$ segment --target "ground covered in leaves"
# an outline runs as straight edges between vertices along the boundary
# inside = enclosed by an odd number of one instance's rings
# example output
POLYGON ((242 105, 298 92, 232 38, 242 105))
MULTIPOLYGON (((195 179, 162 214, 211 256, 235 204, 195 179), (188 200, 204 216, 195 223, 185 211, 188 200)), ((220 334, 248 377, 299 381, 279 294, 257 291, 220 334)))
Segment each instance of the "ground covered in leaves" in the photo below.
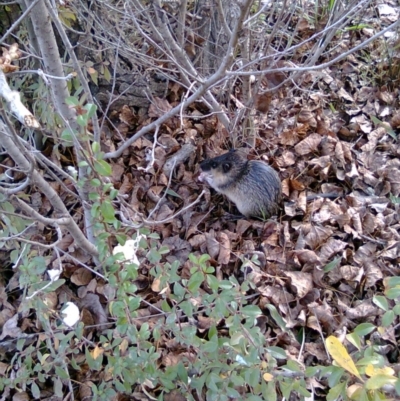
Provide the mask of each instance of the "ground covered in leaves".
MULTIPOLYGON (((231 220, 229 214, 238 214, 233 205, 198 180, 200 161, 225 152, 232 147, 232 136, 219 122, 215 115, 204 117, 207 113, 200 104, 193 105, 185 115, 173 118, 160 128, 156 143, 152 135, 140 138, 120 158, 112 160, 112 182, 127 203, 119 204, 122 221, 139 221, 138 213, 146 220, 151 231, 160 234, 160 245, 169 249, 160 263, 180 261, 179 275, 184 279, 190 277, 189 254, 210 255, 218 280, 234 275, 239 281, 250 276, 255 287, 252 302, 266 314, 258 321, 270 344, 281 347, 295 359, 299 357, 300 345, 296 339, 283 332, 270 317, 266 306, 273 304, 293 332, 306 328, 307 333, 301 360, 306 365, 325 364, 327 356, 322 339, 332 334, 340 335, 367 321, 380 326, 383 311, 372 302, 372 296, 383 292, 385 278, 399 275, 400 213, 400 149, 397 138, 400 127, 399 79, 400 55, 394 56, 391 67, 380 58, 380 45, 371 45, 367 59, 362 52, 349 56, 346 62, 317 71, 305 72, 297 89, 285 84, 269 98, 267 111, 253 114, 256 133, 255 146, 247 151, 249 159, 264 160, 278 172, 282 181, 284 197, 279 214, 265 221, 248 219, 231 220), (199 202, 170 220, 169 218, 199 198, 199 202), (242 263, 256 257, 259 263, 242 263), (393 67, 397 81, 393 84, 393 67)), ((88 325, 109 322, 104 309, 110 298, 107 283, 81 265, 90 262, 77 250, 69 251, 78 263, 66 256, 63 277, 67 280, 53 300, 55 308, 61 298, 67 300, 79 298, 84 312, 83 319, 88 325)), ((156 98, 145 116, 138 117, 132 109, 124 107, 112 116, 117 127, 104 141, 103 151, 112 151, 139 129, 175 106, 183 93, 179 86, 171 84, 166 99, 156 98)), ((0 287, 2 340, 35 331, 35 317, 27 315, 17 324, 16 301, 11 294, 19 287, 18 277, 10 273, 0 287), (14 319, 15 325, 4 325, 14 319)), ((143 262, 136 284, 140 295, 149 302, 142 305, 142 315, 152 322, 153 307, 164 298, 166 289, 149 274, 151 266, 143 262)), ((396 320, 381 336, 391 363, 397 359, 398 328, 396 320)), ((185 349, 168 348, 167 341, 156 346, 164 349, 162 365, 172 364, 185 349)), ((347 35, 337 51, 343 53, 358 36, 369 35, 368 28, 347 35)), ((200 315, 196 317, 199 330, 206 330, 215 323, 200 315)), ((43 215, 47 215, 49 206, 44 200, 40 207, 43 215)), ((266 76, 266 80, 280 80, 279 76, 266 76)), ((67 250, 70 245, 67 237, 63 246, 67 250)), ((46 231, 37 237, 46 240, 46 231)), ((61 195, 68 203, 68 192, 61 195)), ((144 255, 139 255, 139 261, 145 261, 144 255)), ((94 340, 97 333, 88 332, 94 340)), ((244 148, 245 138, 240 136, 244 148)))

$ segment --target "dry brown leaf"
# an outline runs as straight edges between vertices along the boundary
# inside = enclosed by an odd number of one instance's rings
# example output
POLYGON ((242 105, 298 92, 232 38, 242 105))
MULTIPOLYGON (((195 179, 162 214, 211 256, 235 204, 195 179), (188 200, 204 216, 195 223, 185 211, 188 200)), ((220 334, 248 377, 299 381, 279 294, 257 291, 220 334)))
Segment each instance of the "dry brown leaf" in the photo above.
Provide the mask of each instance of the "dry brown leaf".
POLYGON ((312 275, 310 273, 296 272, 286 272, 285 275, 290 278, 290 282, 292 287, 295 291, 297 295, 300 299, 307 295, 308 291, 309 293, 313 287, 312 275))
POLYGON ((91 389, 94 384, 94 383, 90 381, 86 381, 85 383, 80 384, 79 389, 79 393, 80 399, 85 400, 91 400, 92 398, 92 391, 91 389))
POLYGON ((197 319, 198 321, 197 326, 200 332, 202 333, 207 330, 213 326, 214 326, 218 323, 215 320, 215 319, 207 317, 207 316, 198 315, 197 319))
POLYGON ((324 301, 323 304, 319 304, 316 302, 311 302, 307 306, 311 314, 307 321, 307 327, 309 327, 320 332, 322 328, 329 334, 336 330, 339 326, 340 317, 334 314, 331 307, 324 301))
POLYGON ((121 111, 119 115, 119 119, 128 126, 132 126, 137 123, 137 118, 130 107, 126 105, 123 105, 121 109, 121 111))
POLYGON ((2 328, 2 331, 0 336, 0 340, 2 340, 8 336, 12 338, 18 338, 22 335, 22 331, 21 330, 18 326, 18 314, 15 314, 14 316, 7 320, 2 328))
POLYGON ((265 304, 272 303, 277 306, 281 304, 286 304, 294 301, 295 297, 289 292, 285 290, 272 285, 263 285, 258 288, 258 290, 263 296, 267 298, 267 300, 260 300, 260 305, 265 304))
POLYGON ((348 318, 353 320, 354 319, 369 318, 383 314, 383 313, 384 312, 370 302, 372 301, 368 299, 360 302, 357 302, 355 307, 347 308, 345 312, 346 312, 347 319, 348 318))
POLYGON ((311 342, 313 343, 305 343, 305 347, 304 348, 307 353, 312 355, 316 357, 318 361, 322 362, 327 360, 327 356, 325 347, 321 342, 317 343, 311 342))
POLYGON ((178 390, 174 390, 169 393, 165 394, 163 397, 164 401, 185 401, 188 399, 178 390))
POLYGON ((343 241, 334 239, 335 238, 330 238, 321 248, 319 255, 320 258, 322 263, 326 263, 335 255, 339 253, 345 249, 347 245, 347 243, 343 241))
POLYGON ((78 286, 87 285, 92 279, 92 274, 88 269, 84 268, 78 268, 72 275, 70 279, 74 284, 78 286))
POLYGON ((310 225, 307 233, 305 236, 305 241, 308 246, 313 250, 317 249, 333 234, 333 230, 331 228, 314 225, 310 225))
POLYGON ((28 393, 21 391, 23 392, 17 392, 13 395, 12 400, 13 401, 29 401, 31 399, 28 394, 28 393))
POLYGON ((215 237, 215 234, 213 230, 209 230, 211 232, 203 234, 205 235, 206 242, 207 252, 213 259, 217 259, 218 256, 220 252, 220 244, 215 237))
POLYGON ((218 257, 218 263, 221 264, 228 264, 230 260, 231 250, 231 243, 229 237, 226 232, 219 232, 218 235, 218 240, 220 244, 220 251, 218 257))
POLYGON ((168 100, 155 97, 149 108, 148 115, 152 118, 158 118, 162 116, 168 112, 172 109, 172 107, 168 101, 168 100))
POLYGON ((301 156, 305 155, 309 153, 313 153, 317 151, 318 147, 321 142, 322 137, 318 134, 311 134, 311 135, 307 137, 296 145, 294 148, 297 154, 301 156))
POLYGON ((94 318, 96 325, 100 325, 100 330, 105 328, 104 324, 108 322, 108 319, 104 309, 100 302, 99 296, 95 294, 89 293, 81 301, 81 307, 86 309, 90 311, 94 318))

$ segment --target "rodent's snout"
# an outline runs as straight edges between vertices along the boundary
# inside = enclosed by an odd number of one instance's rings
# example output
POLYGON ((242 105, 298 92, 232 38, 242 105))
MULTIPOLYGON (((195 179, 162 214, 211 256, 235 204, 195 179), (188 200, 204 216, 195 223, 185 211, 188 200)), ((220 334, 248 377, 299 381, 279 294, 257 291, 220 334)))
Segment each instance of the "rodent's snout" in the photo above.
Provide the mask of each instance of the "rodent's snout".
POLYGON ((210 184, 210 181, 212 181, 212 174, 211 174, 208 172, 202 171, 198 178, 199 181, 202 182, 206 182, 210 184))

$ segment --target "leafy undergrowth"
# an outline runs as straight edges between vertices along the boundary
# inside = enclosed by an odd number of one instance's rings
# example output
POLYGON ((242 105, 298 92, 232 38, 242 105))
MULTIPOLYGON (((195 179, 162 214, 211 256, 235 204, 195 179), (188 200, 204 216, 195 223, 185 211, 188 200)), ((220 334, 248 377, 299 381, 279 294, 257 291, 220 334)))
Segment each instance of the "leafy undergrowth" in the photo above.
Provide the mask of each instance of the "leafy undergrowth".
MULTIPOLYGON (((60 260, 39 253, 28 265, 4 272, 0 287, 1 313, 0 374, 18 382, 19 394, 6 386, 2 389, 15 400, 75 394, 75 399, 97 396, 102 399, 226 400, 301 399, 313 396, 315 400, 356 399, 386 399, 378 390, 385 385, 385 392, 400 388, 395 366, 398 358, 399 320, 397 281, 389 278, 399 275, 400 167, 397 133, 400 126, 399 88, 385 83, 388 71, 382 60, 375 71, 368 63, 383 49, 371 47, 367 61, 363 52, 325 70, 304 73, 301 85, 294 89, 285 85, 273 95, 267 113, 254 116, 257 138, 248 158, 265 160, 277 170, 283 182, 284 198, 280 214, 268 220, 230 219, 228 214, 237 212, 229 202, 198 182, 198 165, 203 159, 223 153, 231 147, 231 135, 198 104, 184 115, 173 118, 160 128, 156 142, 152 136, 139 138, 123 156, 111 162, 111 182, 121 195, 113 204, 124 227, 113 238, 104 237, 112 247, 129 238, 132 260, 129 264, 108 258, 108 271, 89 271, 90 262, 66 235, 61 245, 63 272, 57 291, 40 292, 27 300, 27 295, 41 288, 43 274, 49 264, 57 268, 60 260), (74 330, 66 330, 55 311, 70 300, 79 306, 82 320, 74 330), (200 201, 169 221, 170 217, 195 201, 203 191, 200 201), (335 337, 343 340, 352 357, 336 343, 335 337)), ((156 99, 143 122, 127 106, 121 110, 117 130, 102 144, 104 152, 111 151, 145 125, 172 108, 183 93, 173 84, 166 99, 156 99)), ((76 207, 65 187, 56 187, 71 208, 76 207)), ((36 206, 43 216, 51 212, 48 202, 36 206)), ((346 51, 347 40, 357 40, 349 33, 338 51, 346 51)), ((36 240, 46 240, 51 233, 38 231, 36 240)), ((357 32, 367 36, 368 29, 357 32)), ((78 221, 82 212, 75 210, 78 221)), ((112 212, 109 223, 114 223, 112 212)))

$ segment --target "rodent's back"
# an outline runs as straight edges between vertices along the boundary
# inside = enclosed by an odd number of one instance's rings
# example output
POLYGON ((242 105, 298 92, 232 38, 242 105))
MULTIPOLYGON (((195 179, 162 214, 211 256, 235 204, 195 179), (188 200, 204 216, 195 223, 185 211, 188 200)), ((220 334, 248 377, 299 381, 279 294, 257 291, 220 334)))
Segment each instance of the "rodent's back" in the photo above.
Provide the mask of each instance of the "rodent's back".
POLYGON ((281 182, 278 175, 275 170, 262 161, 248 161, 249 166, 247 175, 242 176, 235 186, 234 197, 240 199, 239 204, 234 199, 230 199, 236 203, 239 210, 242 214, 248 217, 255 216, 267 218, 277 213, 279 208, 279 204, 281 197, 281 182))
POLYGON ((281 194, 281 183, 278 175, 275 170, 262 161, 248 161, 244 155, 236 151, 231 151, 218 157, 204 161, 200 165, 202 172, 199 179, 208 182, 214 189, 228 197, 231 201, 235 203, 239 211, 244 215, 248 217, 262 217, 266 218, 278 211, 281 194))

